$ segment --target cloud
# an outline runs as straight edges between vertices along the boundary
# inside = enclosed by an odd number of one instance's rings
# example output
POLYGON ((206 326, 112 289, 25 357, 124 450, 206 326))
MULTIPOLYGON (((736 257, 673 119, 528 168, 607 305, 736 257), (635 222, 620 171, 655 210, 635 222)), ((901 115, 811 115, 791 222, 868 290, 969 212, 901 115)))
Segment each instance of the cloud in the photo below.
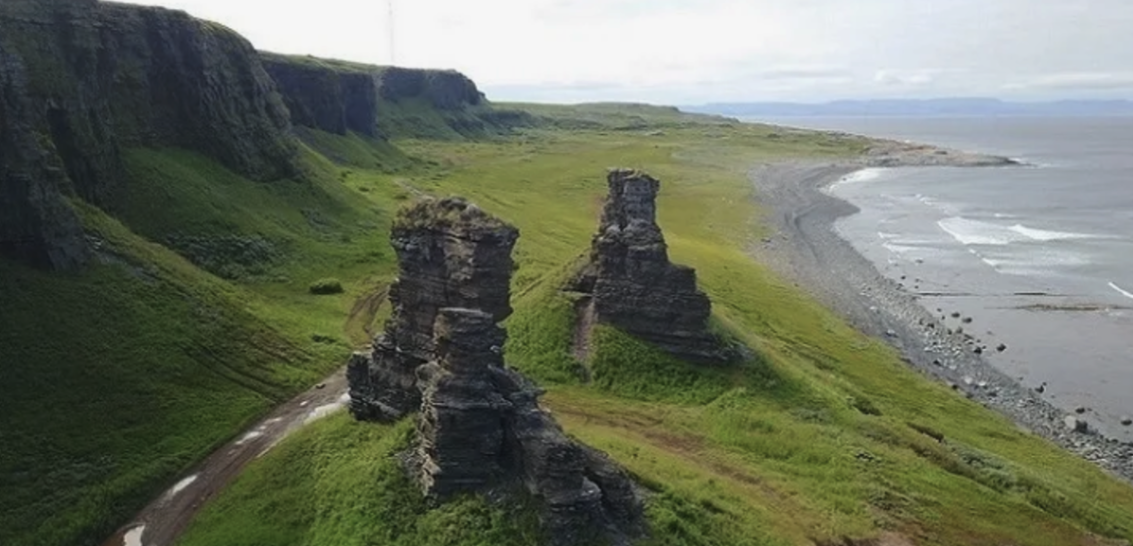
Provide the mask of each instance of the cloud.
POLYGON ((1133 72, 1116 73, 1092 72, 1081 72, 1077 73, 1062 73, 1043 75, 1021 82, 1005 84, 1003 89, 1012 90, 1069 90, 1073 91, 1090 90, 1106 91, 1111 90, 1133 90, 1133 72))
POLYGON ((887 86, 925 86, 934 82, 940 71, 925 70, 903 71, 886 69, 876 71, 874 77, 874 81, 879 84, 887 86))
POLYGON ((1128 91, 1128 52, 1133 50, 1133 2, 1126 0, 1081 0, 1044 3, 1039 10, 1033 0, 855 0, 504 0, 277 0, 270 3, 248 0, 126 0, 181 8, 235 28, 264 49, 384 64, 391 62, 389 29, 393 26, 398 65, 461 69, 492 94, 503 89, 508 98, 562 94, 596 101, 616 97, 653 102, 748 100, 821 100, 854 97, 1006 94, 1026 98, 1111 96, 1128 91), (387 2, 392 2, 395 16, 391 26, 387 2))

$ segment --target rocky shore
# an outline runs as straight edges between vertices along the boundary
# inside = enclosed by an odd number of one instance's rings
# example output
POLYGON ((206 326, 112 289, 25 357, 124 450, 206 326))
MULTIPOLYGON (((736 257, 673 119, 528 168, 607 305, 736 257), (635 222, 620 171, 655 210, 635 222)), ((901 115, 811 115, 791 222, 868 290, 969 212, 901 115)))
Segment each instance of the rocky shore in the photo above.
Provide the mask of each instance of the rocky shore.
POLYGON ((791 162, 759 166, 750 173, 760 204, 766 209, 775 234, 752 244, 752 253, 761 261, 802 286, 865 333, 891 342, 915 369, 954 388, 959 396, 965 396, 1009 417, 1022 428, 1058 444, 1126 480, 1133 481, 1133 445, 1102 436, 1082 418, 1054 406, 1042 396, 1042 387, 1028 388, 990 364, 981 354, 1003 347, 985 348, 959 329, 952 329, 899 283, 885 277, 832 228, 835 220, 859 212, 852 204, 828 195, 824 188, 856 170, 873 167, 1008 167, 1020 164, 1010 159, 892 141, 879 141, 857 159, 831 162, 791 162))

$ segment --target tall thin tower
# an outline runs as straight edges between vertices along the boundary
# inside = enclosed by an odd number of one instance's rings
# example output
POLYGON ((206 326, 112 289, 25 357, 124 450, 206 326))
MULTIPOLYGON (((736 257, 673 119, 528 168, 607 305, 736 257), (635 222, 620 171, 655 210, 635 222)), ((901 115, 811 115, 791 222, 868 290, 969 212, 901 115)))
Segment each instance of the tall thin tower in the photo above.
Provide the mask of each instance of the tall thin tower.
POLYGON ((396 65, 396 49, 395 30, 394 7, 394 0, 387 0, 388 10, 388 34, 389 40, 390 62, 391 65, 396 65))

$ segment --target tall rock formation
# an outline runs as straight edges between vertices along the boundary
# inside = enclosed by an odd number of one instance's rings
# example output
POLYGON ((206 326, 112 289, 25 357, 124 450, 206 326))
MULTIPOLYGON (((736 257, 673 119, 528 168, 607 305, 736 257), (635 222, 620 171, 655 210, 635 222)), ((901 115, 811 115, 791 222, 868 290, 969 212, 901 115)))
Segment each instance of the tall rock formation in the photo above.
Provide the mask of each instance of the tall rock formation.
POLYGON ((723 363, 734 356, 707 328, 712 306, 707 295, 697 288, 696 275, 692 268, 671 264, 663 234, 656 222, 656 198, 661 183, 647 174, 631 170, 617 169, 608 174, 609 193, 605 203, 598 232, 593 239, 590 261, 573 288, 591 295, 592 313, 598 322, 611 324, 684 359, 705 363, 723 363))
POLYGON ((383 333, 375 340, 372 352, 356 354, 349 365, 351 409, 357 418, 365 420, 396 420, 420 407, 420 393, 416 386, 415 369, 434 357, 434 324, 439 310, 446 307, 463 307, 484 310, 500 321, 510 315, 509 281, 514 264, 510 253, 519 235, 516 229, 460 199, 425 200, 400 211, 394 222, 390 240, 399 259, 399 274, 388 295, 393 310, 383 333))
POLYGON ((355 355, 348 368, 352 412, 360 419, 392 420, 419 410, 417 443, 407 458, 409 469, 426 494, 442 502, 459 493, 509 494, 518 490, 537 503, 545 530, 552 543, 564 546, 602 541, 621 545, 645 533, 642 506, 629 477, 609 458, 568 438, 550 415, 539 407, 540 389, 520 374, 506 367, 502 356, 507 334, 498 324, 512 312, 507 300, 513 265, 510 253, 519 233, 514 228, 460 199, 426 200, 402 210, 396 219, 391 239, 399 257, 400 275, 390 292, 393 314, 371 352, 355 355))
POLYGON ((624 544, 644 533, 643 507, 628 476, 607 456, 569 439, 549 414, 537 405, 541 391, 522 375, 505 367, 499 348, 506 336, 493 315, 478 310, 447 308, 439 311, 435 330, 437 359, 417 369, 423 395, 418 427, 418 445, 410 459, 413 472, 427 495, 443 500, 464 492, 503 492, 519 486, 539 505, 544 530, 553 544, 570 545, 602 542, 624 544))

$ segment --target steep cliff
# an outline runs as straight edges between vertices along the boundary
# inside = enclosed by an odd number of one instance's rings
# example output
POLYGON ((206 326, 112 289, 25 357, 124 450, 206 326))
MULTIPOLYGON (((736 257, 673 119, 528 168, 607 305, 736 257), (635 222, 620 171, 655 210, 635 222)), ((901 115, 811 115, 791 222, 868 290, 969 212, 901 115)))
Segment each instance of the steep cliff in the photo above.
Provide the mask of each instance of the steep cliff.
POLYGON ((78 219, 62 197, 61 188, 67 181, 53 149, 49 150, 50 142, 35 130, 34 117, 27 99, 26 78, 23 62, 17 57, 8 54, 0 43, 0 254, 17 258, 37 266, 59 269, 71 268, 86 261, 87 253, 78 219))
POLYGON ((505 131, 510 127, 533 123, 530 115, 491 107, 473 81, 461 73, 450 70, 432 70, 377 66, 304 56, 290 56, 264 52, 260 54, 268 72, 277 83, 295 124, 340 135, 352 131, 372 137, 458 138, 479 136, 505 131))
POLYGON ((706 294, 698 289, 695 271, 691 268, 670 263, 662 231, 656 222, 656 198, 661 182, 642 172, 617 169, 608 174, 609 193, 605 203, 598 232, 593 239, 590 262, 574 288, 591 295, 588 312, 599 322, 612 324, 685 359, 708 363, 726 362, 734 356, 708 329, 708 320, 711 314, 711 303, 706 294))
POLYGON ((378 79, 367 67, 327 61, 313 61, 303 62, 303 58, 292 57, 264 52, 261 56, 264 67, 277 84, 295 125, 317 129, 339 135, 352 131, 372 137, 378 136, 378 79))
MULTIPOLYGON (((5 0, 0 6, 0 40, 6 52, 5 66, 24 66, 27 84, 9 85, 5 93, 24 104, 23 122, 12 127, 23 135, 6 137, 5 148, 11 147, 14 140, 38 140, 53 162, 62 166, 67 180, 54 185, 93 203, 113 209, 115 194, 124 182, 122 149, 139 146, 174 146, 201 152, 243 175, 256 180, 273 180, 294 174, 296 150, 286 110, 251 45, 236 33, 213 23, 196 20, 182 12, 88 0, 5 0)), ((16 235, 5 227, 5 239, 16 235)))

